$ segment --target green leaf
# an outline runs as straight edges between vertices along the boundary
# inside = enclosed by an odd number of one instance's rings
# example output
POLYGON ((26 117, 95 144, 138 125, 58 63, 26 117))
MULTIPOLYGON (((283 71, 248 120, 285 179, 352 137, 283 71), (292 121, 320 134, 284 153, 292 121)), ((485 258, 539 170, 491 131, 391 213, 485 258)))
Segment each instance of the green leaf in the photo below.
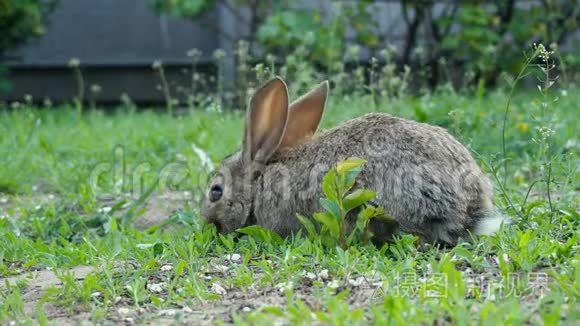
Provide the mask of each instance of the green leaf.
POLYGON ((188 265, 187 264, 184 260, 180 259, 175 269, 175 276, 176 278, 180 277, 187 268, 188 265))
POLYGON ((314 213, 313 217, 317 221, 324 225, 329 231, 331 235, 337 239, 338 239, 339 234, 340 232, 340 228, 339 223, 337 220, 327 213, 314 213))
POLYGON ((359 218, 366 220, 374 218, 380 218, 384 220, 390 221, 394 221, 394 219, 386 215, 385 214, 384 209, 380 207, 366 206, 359 214, 359 218))
POLYGON ((358 158, 349 158, 337 164, 336 169, 336 170, 339 174, 343 174, 345 173, 361 167, 366 163, 366 160, 358 158))
POLYGON ((322 188, 323 192, 328 199, 336 201, 338 197, 336 186, 337 184, 336 179, 336 174, 333 168, 327 172, 323 178, 322 184, 322 188))
POLYGON ((140 243, 135 246, 139 249, 143 249, 143 250, 152 248, 154 256, 158 256, 162 254, 164 250, 164 246, 162 242, 157 242, 153 243, 140 243))
POLYGON ((302 215, 298 214, 296 214, 296 216, 303 226, 304 228, 307 232, 310 239, 312 240, 316 239, 318 234, 317 234, 315 225, 314 225, 310 219, 302 215))
POLYGON ((321 198, 320 201, 321 206, 337 220, 340 220, 342 216, 340 208, 337 202, 329 199, 321 198))
POLYGON ((252 225, 250 226, 244 227, 237 230, 237 232, 245 234, 250 236, 262 242, 268 243, 276 245, 283 243, 283 238, 277 233, 271 230, 262 227, 258 225, 252 225))
POLYGON ((259 309, 263 312, 275 315, 275 316, 282 317, 285 315, 283 310, 275 306, 266 306, 259 309))
POLYGON ((361 169, 360 168, 356 168, 352 170, 345 173, 343 180, 342 189, 345 193, 346 192, 351 189, 354 185, 356 180, 356 178, 360 173, 361 169))
POLYGON ((157 242, 153 247, 153 252, 155 257, 159 256, 163 253, 164 249, 164 244, 160 242, 157 242))
POLYGON ((347 212, 362 205, 372 199, 376 197, 376 193, 373 191, 363 189, 359 189, 346 196, 343 200, 343 209, 347 212))

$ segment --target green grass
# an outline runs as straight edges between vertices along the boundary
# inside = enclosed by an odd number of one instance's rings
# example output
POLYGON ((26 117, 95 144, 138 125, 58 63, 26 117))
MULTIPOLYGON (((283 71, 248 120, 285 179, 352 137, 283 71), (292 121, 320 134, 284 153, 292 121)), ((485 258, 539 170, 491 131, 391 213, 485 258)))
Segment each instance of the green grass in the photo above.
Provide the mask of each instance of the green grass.
POLYGON ((507 174, 503 171, 501 132, 507 94, 498 91, 482 96, 443 91, 427 95, 389 100, 377 108, 367 96, 332 96, 323 119, 323 129, 370 111, 381 111, 443 126, 469 147, 497 187, 496 204, 515 220, 496 235, 444 249, 433 247, 419 251, 413 236, 404 235, 385 247, 353 246, 347 249, 328 250, 302 235, 282 242, 234 235, 216 235, 214 229, 199 222, 197 200, 184 202, 164 226, 137 230, 131 222, 143 213, 144 203, 158 193, 190 191, 195 199, 204 190, 206 173, 192 144, 206 152, 215 163, 240 146, 243 112, 209 113, 197 109, 175 118, 161 112, 118 110, 112 113, 88 112, 79 117, 75 109, 68 107, 46 110, 30 107, 0 112, 0 273, 3 278, 31 271, 54 270, 61 284, 53 284, 41 290, 30 308, 30 292, 36 281, 26 280, 4 285, 0 294, 0 321, 41 322, 62 316, 100 321, 121 321, 128 317, 141 323, 166 318, 172 321, 199 322, 203 313, 211 321, 270 324, 273 319, 298 323, 358 324, 363 323, 397 324, 406 323, 498 324, 553 323, 574 324, 580 317, 578 302, 580 283, 578 192, 580 188, 577 172, 579 145, 577 119, 580 92, 572 89, 549 106, 549 115, 541 111, 540 98, 534 93, 519 94, 513 99, 506 130, 507 174), (80 266, 95 267, 89 274, 78 281, 67 269, 80 266), (554 130, 549 146, 542 142, 537 129, 548 126, 554 130), (548 166, 552 180, 549 199, 545 179, 548 166))

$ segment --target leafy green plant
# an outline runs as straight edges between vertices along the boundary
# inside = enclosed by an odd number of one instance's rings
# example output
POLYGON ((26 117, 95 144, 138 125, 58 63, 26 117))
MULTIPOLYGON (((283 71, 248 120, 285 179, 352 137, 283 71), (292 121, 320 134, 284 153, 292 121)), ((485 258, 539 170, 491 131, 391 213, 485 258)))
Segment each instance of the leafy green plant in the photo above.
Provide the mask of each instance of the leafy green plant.
POLYGON ((316 222, 320 223, 320 227, 315 226, 308 218, 297 214, 298 218, 306 230, 311 240, 320 241, 326 246, 333 248, 339 245, 344 249, 356 243, 367 244, 371 236, 369 228, 370 221, 375 218, 386 218, 383 209, 372 205, 367 205, 369 201, 375 198, 376 192, 365 189, 359 189, 352 191, 357 177, 366 161, 358 158, 349 158, 339 163, 327 172, 323 178, 322 187, 325 197, 320 199, 320 203, 325 211, 314 213, 313 218, 316 222), (354 225, 348 218, 358 211, 354 225))

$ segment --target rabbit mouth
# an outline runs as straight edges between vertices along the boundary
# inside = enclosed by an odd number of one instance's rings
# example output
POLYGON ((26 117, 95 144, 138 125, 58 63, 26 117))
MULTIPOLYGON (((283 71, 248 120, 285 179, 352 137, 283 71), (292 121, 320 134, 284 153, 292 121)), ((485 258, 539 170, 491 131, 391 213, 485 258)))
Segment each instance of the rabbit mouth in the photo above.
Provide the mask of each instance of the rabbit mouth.
POLYGON ((222 223, 216 219, 210 219, 206 221, 210 224, 213 224, 215 227, 217 232, 219 233, 223 233, 224 228, 222 223))

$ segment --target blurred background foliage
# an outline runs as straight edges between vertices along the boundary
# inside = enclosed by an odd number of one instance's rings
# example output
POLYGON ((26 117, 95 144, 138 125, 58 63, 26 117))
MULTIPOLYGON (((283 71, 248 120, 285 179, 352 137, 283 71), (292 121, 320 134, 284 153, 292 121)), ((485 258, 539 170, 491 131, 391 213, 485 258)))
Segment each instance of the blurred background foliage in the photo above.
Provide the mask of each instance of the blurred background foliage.
MULTIPOLYGON (((58 0, 0 0, 0 61, 1 63, 8 52, 16 49, 32 39, 44 35, 44 25, 49 13, 53 11, 56 5, 58 0)), ((0 91, 4 90, 9 87, 6 75, 7 69, 0 63, 0 91)))
MULTIPOLYGON (((403 73, 409 67, 418 80, 432 88, 444 82, 453 81, 462 85, 466 83, 495 86, 503 71, 514 76, 522 67, 522 52, 534 43, 546 44, 552 50, 558 48, 558 68, 580 71, 580 58, 573 53, 579 48, 571 43, 565 51, 560 48, 579 30, 580 8, 574 0, 544 0, 532 1, 522 0, 466 1, 392 0, 399 3, 404 24, 394 27, 403 29, 403 37, 395 49, 388 38, 389 14, 374 8, 380 1, 365 0, 350 2, 343 1, 239 0, 146 0, 157 14, 213 25, 211 21, 197 19, 219 8, 227 11, 239 21, 245 22, 249 30, 243 41, 248 42, 247 51, 250 57, 278 63, 282 60, 305 60, 312 68, 329 73, 336 72, 339 61, 381 66, 395 64, 396 72, 403 73)), ((0 63, 8 52, 43 34, 45 24, 59 0, 0 0, 0 63)), ((6 69, 0 65, 0 91, 7 88, 6 69)), ((219 37, 230 38, 217 21, 212 27, 219 37)))
MULTIPOLYGON (((453 68, 451 73, 470 71, 474 73, 474 81, 494 85, 502 72, 517 74, 522 64, 522 51, 534 43, 548 44, 552 49, 562 45, 579 28, 580 8, 575 1, 563 0, 542 0, 534 2, 518 0, 472 1, 451 1, 441 2, 425 0, 399 0, 403 14, 405 37, 402 48, 398 50, 395 59, 402 67, 416 65, 428 68, 427 80, 432 87, 442 81, 442 65, 453 68)), ((362 46, 370 51, 372 57, 380 57, 379 53, 388 43, 378 21, 389 17, 378 17, 373 7, 378 1, 331 2, 335 8, 330 15, 317 6, 309 6, 297 1, 219 0, 150 0, 153 7, 158 13, 183 18, 194 19, 220 5, 234 12, 241 8, 247 9, 251 36, 247 41, 266 52, 281 56, 287 55, 300 45, 305 45, 308 50, 306 54, 310 61, 324 68, 330 68, 336 60, 344 60, 347 52, 348 35, 355 35, 350 42, 362 46)), ((561 66, 578 69, 580 60, 570 52, 560 56, 561 66)))

